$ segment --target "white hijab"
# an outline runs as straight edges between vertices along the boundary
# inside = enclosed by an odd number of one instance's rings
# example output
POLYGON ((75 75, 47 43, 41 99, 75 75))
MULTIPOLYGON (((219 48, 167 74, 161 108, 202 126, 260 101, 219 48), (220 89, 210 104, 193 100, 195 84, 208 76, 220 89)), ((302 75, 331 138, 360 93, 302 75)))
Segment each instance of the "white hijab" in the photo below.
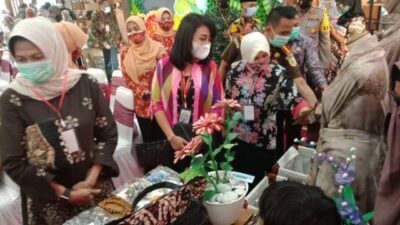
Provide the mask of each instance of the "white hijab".
POLYGON ((240 48, 242 57, 244 63, 252 63, 260 51, 267 52, 270 56, 270 47, 267 39, 264 35, 259 32, 252 32, 252 33, 245 35, 243 39, 242 40, 240 48))
POLYGON ((51 60, 55 68, 55 75, 43 84, 36 85, 32 84, 29 80, 18 74, 11 84, 11 88, 20 94, 30 97, 37 100, 43 100, 35 94, 32 90, 33 89, 46 100, 52 99, 62 94, 64 84, 65 74, 67 74, 67 90, 73 87, 79 80, 84 71, 72 69, 68 69, 68 52, 64 41, 55 24, 50 22, 49 20, 43 17, 37 17, 35 18, 25 19, 19 22, 14 28, 10 35, 9 40, 17 36, 25 38, 37 46, 42 51, 46 58, 51 60))

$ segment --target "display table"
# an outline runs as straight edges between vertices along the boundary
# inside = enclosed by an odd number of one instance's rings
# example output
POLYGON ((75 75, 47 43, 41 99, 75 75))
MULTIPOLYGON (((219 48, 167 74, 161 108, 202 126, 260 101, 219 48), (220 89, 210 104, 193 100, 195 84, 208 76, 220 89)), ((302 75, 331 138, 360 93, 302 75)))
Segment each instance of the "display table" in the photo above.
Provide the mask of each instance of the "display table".
MULTIPOLYGON (((180 184, 180 179, 178 173, 166 167, 160 166, 150 172, 145 176, 143 178, 139 178, 132 182, 127 184, 120 188, 115 191, 114 194, 122 198, 131 203, 136 198, 139 193, 147 187, 153 184, 162 182, 166 181, 174 183, 180 184)), ((64 225, 75 225, 79 224, 98 225, 103 225, 117 219, 110 214, 106 213, 104 210, 99 207, 94 207, 81 213, 64 223, 64 225)))
POLYGON ((19 188, 8 176, 8 175, 1 171, 2 175, 2 181, 0 184, 0 224, 9 225, 22 225, 23 222, 22 217, 21 206, 21 202, 19 188))

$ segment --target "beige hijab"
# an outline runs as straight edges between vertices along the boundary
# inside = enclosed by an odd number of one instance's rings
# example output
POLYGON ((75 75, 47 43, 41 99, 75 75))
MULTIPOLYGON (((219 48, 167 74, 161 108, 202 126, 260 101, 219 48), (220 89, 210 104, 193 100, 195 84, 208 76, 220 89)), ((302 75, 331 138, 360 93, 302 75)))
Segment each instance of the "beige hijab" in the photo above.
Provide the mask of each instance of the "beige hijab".
POLYGON ((172 28, 168 31, 166 31, 163 29, 162 29, 158 23, 159 22, 161 21, 163 13, 166 12, 168 12, 171 16, 172 18, 172 14, 171 12, 168 8, 164 7, 158 9, 156 14, 157 26, 155 32, 155 34, 157 34, 163 37, 170 37, 175 35, 175 33, 172 28))
POLYGON ((56 25, 62 36, 65 42, 68 51, 70 55, 69 60, 69 67, 72 68, 77 68, 75 64, 72 62, 71 53, 77 49, 79 48, 80 49, 87 43, 88 39, 88 35, 82 31, 80 27, 73 23, 65 21, 61 22, 56 24, 56 25))
POLYGON ((139 83, 139 77, 140 75, 154 70, 156 65, 157 58, 162 56, 162 55, 166 54, 165 48, 158 42, 152 40, 149 36, 145 28, 144 21, 140 17, 136 16, 132 16, 127 19, 126 24, 128 27, 128 23, 133 22, 137 24, 140 28, 140 30, 145 32, 145 38, 144 42, 137 46, 135 43, 130 43, 129 49, 127 53, 123 62, 125 68, 127 73, 133 82, 139 83))
POLYGON ((67 90, 73 87, 79 80, 84 71, 68 69, 68 51, 61 35, 54 24, 47 19, 42 17, 38 17, 36 18, 26 19, 19 22, 14 28, 9 38, 10 41, 14 37, 22 37, 28 40, 37 46, 43 53, 47 59, 50 59, 55 67, 55 75, 43 84, 37 85, 32 84, 29 80, 18 74, 11 84, 11 88, 20 94, 30 97, 37 100, 43 100, 35 94, 32 90, 33 89, 46 100, 52 99, 60 95, 63 91, 65 75, 67 80, 67 90))

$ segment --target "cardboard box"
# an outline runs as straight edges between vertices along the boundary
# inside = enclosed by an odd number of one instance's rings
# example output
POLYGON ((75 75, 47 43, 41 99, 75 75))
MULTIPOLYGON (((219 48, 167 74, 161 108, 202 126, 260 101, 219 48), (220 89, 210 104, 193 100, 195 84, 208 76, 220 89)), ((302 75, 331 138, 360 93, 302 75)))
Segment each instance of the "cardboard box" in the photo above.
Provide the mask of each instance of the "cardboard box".
POLYGON ((85 3, 85 10, 89 11, 93 11, 98 9, 99 7, 97 3, 85 3))

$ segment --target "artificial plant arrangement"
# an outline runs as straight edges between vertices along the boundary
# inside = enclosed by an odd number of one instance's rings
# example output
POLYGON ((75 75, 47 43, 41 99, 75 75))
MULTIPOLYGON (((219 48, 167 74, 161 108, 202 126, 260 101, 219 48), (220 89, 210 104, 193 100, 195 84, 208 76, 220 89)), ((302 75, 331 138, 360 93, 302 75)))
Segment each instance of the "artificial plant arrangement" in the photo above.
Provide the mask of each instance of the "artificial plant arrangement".
POLYGON ((318 164, 327 163, 332 166, 335 172, 335 180, 338 185, 338 197, 333 198, 335 201, 340 214, 345 225, 367 225, 369 221, 373 219, 375 213, 371 212, 367 213, 364 215, 361 214, 356 202, 353 190, 350 184, 354 181, 356 172, 353 163, 356 158, 356 148, 351 148, 345 162, 341 162, 335 159, 335 157, 327 153, 318 153, 315 159, 318 164))
POLYGON ((181 178, 186 182, 198 176, 205 177, 212 188, 206 191, 204 198, 205 202, 211 199, 216 195, 224 191, 222 184, 229 184, 229 179, 228 175, 233 169, 231 164, 234 159, 234 154, 231 149, 238 144, 232 143, 237 137, 238 134, 232 132, 242 117, 242 113, 238 109, 242 108, 236 100, 226 99, 215 104, 212 108, 223 112, 225 119, 225 124, 224 122, 224 118, 215 113, 206 114, 192 125, 196 135, 201 135, 203 142, 207 147, 207 152, 203 154, 199 154, 196 150, 201 142, 196 138, 194 138, 180 151, 175 152, 175 162, 189 156, 191 157, 191 164, 189 168, 181 174, 181 178), (224 137, 223 143, 216 147, 213 138, 213 134, 220 131, 224 137), (223 159, 220 163, 216 159, 217 155, 223 155, 223 159), (210 175, 210 172, 215 172, 215 175, 210 175), (217 171, 223 171, 223 175, 219 172, 217 171))

